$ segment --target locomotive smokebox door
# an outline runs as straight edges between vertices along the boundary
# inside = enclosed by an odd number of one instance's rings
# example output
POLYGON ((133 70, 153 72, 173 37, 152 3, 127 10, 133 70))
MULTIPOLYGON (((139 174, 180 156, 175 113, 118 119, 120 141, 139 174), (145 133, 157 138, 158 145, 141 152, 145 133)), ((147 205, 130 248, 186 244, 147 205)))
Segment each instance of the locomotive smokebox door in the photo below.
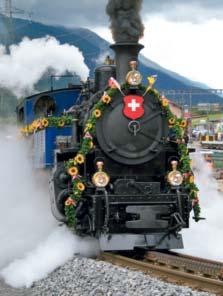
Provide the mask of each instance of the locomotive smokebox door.
MULTIPOLYGON (((152 94, 148 94, 144 97, 143 108, 143 113, 141 110, 141 117, 134 120, 126 116, 125 108, 125 103, 121 94, 117 93, 114 97, 111 105, 107 107, 101 119, 97 122, 96 129, 97 138, 100 146, 107 155, 114 160, 120 163, 130 165, 138 165, 149 161, 158 155, 163 150, 164 140, 167 136, 168 130, 167 120, 163 113, 160 104, 152 94)), ((142 108, 142 106, 132 95, 132 101, 128 104, 129 108, 134 108, 135 111, 138 108, 142 108)))

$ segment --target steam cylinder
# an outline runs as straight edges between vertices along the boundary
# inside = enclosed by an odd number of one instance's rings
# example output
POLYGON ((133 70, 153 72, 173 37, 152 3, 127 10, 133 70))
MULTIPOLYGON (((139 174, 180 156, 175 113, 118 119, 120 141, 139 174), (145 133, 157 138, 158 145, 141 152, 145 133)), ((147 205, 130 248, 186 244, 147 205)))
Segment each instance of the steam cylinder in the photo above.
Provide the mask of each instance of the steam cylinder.
POLYGON ((114 50, 115 54, 116 70, 116 79, 117 79, 119 83, 124 83, 125 81, 126 74, 131 70, 130 67, 129 62, 132 61, 138 61, 138 55, 140 51, 144 46, 138 43, 116 43, 110 46, 110 48, 114 50))

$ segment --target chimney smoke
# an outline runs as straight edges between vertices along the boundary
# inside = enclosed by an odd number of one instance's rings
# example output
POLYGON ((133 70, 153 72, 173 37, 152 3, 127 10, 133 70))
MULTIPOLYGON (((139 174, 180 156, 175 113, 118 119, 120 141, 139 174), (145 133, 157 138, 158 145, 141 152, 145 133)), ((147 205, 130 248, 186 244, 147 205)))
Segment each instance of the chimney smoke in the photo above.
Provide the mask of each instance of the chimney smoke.
POLYGON ((140 38, 143 37, 144 27, 141 20, 140 13, 142 2, 142 0, 109 0, 108 5, 107 3, 106 11, 109 16, 111 24, 110 27, 112 31, 113 39, 118 43, 124 43, 135 42, 137 43, 140 38))

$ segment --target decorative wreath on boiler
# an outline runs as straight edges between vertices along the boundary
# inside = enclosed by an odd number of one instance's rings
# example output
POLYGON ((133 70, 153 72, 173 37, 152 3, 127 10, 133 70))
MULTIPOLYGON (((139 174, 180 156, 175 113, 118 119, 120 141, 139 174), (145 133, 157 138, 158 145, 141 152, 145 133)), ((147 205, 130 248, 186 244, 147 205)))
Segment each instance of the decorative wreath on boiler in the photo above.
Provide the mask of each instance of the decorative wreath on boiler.
MULTIPOLYGON (((103 95, 99 101, 94 106, 90 116, 86 123, 80 149, 75 157, 66 162, 66 168, 68 173, 72 178, 72 192, 65 202, 65 214, 67 218, 68 226, 75 228, 76 222, 75 210, 81 198, 82 194, 85 189, 85 182, 82 176, 79 174, 80 168, 85 162, 87 154, 94 149, 94 139, 96 131, 96 122, 102 115, 104 110, 111 102, 116 92, 121 91, 122 88, 111 88, 106 92, 103 95)), ((192 201, 195 221, 199 221, 200 217, 200 208, 198 194, 198 189, 194 182, 194 176, 191 167, 191 160, 189 156, 188 150, 184 140, 184 133, 187 126, 187 120, 180 118, 178 118, 171 112, 168 99, 160 95, 158 91, 149 87, 147 89, 149 93, 156 97, 156 98, 166 113, 169 127, 175 135, 178 146, 178 150, 180 158, 178 169, 182 174, 184 178, 184 185, 192 201)), ((129 87, 127 85, 123 85, 122 89, 129 87)), ((146 89, 141 86, 142 91, 146 89)))

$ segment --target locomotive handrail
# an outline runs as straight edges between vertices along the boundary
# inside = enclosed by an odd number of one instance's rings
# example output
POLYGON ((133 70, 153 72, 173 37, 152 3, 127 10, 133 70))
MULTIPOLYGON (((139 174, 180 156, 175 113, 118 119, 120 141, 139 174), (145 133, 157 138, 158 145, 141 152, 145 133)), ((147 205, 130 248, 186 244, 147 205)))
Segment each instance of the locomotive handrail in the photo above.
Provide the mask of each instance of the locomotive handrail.
POLYGON ((156 112, 144 119, 145 120, 140 121, 141 124, 147 123, 146 122, 151 120, 158 116, 158 115, 162 114, 162 112, 164 111, 160 110, 156 112))

